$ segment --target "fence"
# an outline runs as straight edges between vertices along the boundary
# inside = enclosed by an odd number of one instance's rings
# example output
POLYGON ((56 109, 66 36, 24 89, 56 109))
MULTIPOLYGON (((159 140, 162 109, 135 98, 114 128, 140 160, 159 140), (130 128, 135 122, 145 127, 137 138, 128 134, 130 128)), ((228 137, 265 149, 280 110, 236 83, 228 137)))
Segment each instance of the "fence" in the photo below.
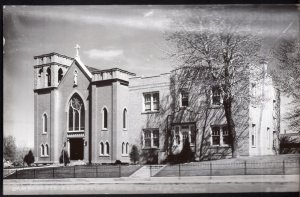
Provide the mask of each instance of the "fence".
MULTIPOLYGON (((158 165, 149 165, 150 175, 152 177, 170 177, 193 176, 216 176, 239 175, 278 175, 299 174, 299 166, 300 160, 290 161, 283 161, 279 162, 246 162, 248 161, 238 162, 197 162, 184 164, 168 165, 164 166, 158 165)), ((129 165, 125 166, 119 165, 88 165, 86 166, 76 166, 39 168, 33 169, 16 170, 16 172, 6 177, 8 179, 34 179, 67 178, 107 178, 128 177, 143 166, 137 165, 129 165)))
POLYGON ((53 167, 29 169, 17 170, 12 174, 6 177, 6 179, 41 179, 62 178, 107 178, 128 177, 142 166, 134 165, 123 166, 121 165, 88 165, 86 166, 75 166, 57 167, 53 167))
POLYGON ((170 177, 179 176, 177 177, 186 176, 217 176, 240 175, 282 175, 295 174, 299 174, 299 160, 293 161, 269 162, 246 162, 248 161, 226 163, 218 162, 220 163, 214 162, 199 162, 183 164, 168 165, 161 170, 153 176, 158 177, 170 177))

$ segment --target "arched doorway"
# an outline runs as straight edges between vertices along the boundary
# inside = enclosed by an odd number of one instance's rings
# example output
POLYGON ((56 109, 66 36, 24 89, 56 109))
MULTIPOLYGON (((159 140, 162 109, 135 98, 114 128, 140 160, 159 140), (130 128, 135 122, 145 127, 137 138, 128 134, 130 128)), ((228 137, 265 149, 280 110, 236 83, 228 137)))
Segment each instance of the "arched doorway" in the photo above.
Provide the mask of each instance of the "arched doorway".
POLYGON ((69 109, 68 110, 68 151, 70 156, 70 160, 83 160, 84 158, 84 143, 85 121, 85 110, 83 101, 80 96, 76 93, 71 97, 71 98, 68 104, 69 109))

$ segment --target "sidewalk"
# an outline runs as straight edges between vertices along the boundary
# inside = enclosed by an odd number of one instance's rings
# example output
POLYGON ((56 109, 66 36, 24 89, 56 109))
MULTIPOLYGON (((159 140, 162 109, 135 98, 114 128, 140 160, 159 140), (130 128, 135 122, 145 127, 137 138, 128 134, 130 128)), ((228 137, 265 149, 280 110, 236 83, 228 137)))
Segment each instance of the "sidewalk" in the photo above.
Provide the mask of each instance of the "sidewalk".
POLYGON ((240 175, 235 176, 199 176, 177 177, 162 177, 140 178, 123 177, 119 178, 72 178, 50 179, 4 179, 3 182, 4 185, 40 185, 59 185, 63 184, 68 185, 96 184, 113 184, 111 183, 120 184, 124 183, 141 184, 147 184, 151 183, 164 184, 169 184, 178 183, 182 184, 197 183, 261 183, 265 182, 274 183, 299 183, 299 175, 240 175))
POLYGON ((3 194, 8 195, 30 195, 69 194, 139 194, 178 193, 221 193, 264 192, 299 192, 299 175, 249 175, 245 176, 215 176, 211 177, 207 176, 179 177, 162 177, 140 178, 130 178, 126 177, 118 178, 76 178, 54 179, 7 179, 3 180, 3 194))

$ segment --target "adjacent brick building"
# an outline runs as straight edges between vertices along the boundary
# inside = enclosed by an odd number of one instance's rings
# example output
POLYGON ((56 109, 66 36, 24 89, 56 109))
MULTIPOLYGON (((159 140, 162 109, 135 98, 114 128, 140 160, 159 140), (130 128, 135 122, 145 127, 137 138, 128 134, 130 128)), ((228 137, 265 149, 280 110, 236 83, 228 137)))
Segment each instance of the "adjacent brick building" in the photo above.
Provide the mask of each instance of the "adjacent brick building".
MULTIPOLYGON (((37 163, 58 163, 62 149, 67 150, 71 160, 82 160, 93 163, 110 163, 119 160, 123 162, 130 162, 129 153, 133 144, 137 145, 141 154, 141 162, 148 162, 152 163, 165 161, 167 155, 180 153, 186 138, 189 141, 196 160, 230 157, 231 152, 227 137, 228 133, 222 105, 222 98, 218 91, 212 88, 209 108, 205 112, 200 104, 203 100, 203 96, 197 94, 197 87, 188 90, 180 89, 175 78, 177 70, 155 76, 149 77, 138 77, 133 73, 117 68, 101 70, 86 66, 81 61, 79 57, 72 58, 56 53, 35 56, 34 75, 35 154, 37 163)), ((240 138, 239 143, 239 155, 244 156, 275 154, 278 147, 277 136, 279 132, 279 102, 277 91, 273 88, 271 79, 267 76, 259 81, 252 81, 249 77, 249 90, 245 96, 249 98, 252 96, 264 99, 256 103, 249 99, 245 99, 243 110, 239 109, 236 119, 236 127, 240 138)))

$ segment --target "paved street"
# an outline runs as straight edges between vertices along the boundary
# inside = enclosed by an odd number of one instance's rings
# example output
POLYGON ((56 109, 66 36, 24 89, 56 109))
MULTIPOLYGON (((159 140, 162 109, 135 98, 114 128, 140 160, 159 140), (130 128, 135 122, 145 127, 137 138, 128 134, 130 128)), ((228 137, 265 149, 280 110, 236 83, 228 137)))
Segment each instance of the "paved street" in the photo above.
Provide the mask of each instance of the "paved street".
POLYGON ((103 194, 127 194, 150 193, 216 193, 247 192, 296 192, 300 191, 299 184, 299 175, 250 175, 246 176, 216 176, 211 178, 206 176, 200 177, 154 177, 145 179, 123 178, 82 178, 60 179, 16 179, 4 180, 3 194, 7 195, 12 194, 18 195, 19 194, 103 194))

